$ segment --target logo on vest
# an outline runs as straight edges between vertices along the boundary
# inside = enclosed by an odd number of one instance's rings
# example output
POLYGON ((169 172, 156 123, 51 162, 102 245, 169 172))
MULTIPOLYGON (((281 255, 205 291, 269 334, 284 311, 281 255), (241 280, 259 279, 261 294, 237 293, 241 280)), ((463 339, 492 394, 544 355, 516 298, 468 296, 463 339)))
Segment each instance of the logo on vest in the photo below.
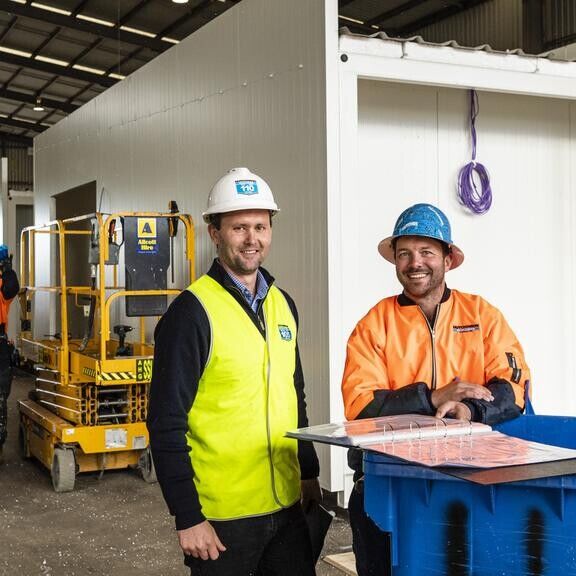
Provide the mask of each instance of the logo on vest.
POLYGON ((289 327, 285 325, 278 325, 279 332, 282 339, 288 341, 292 340, 292 335, 291 331, 289 327))

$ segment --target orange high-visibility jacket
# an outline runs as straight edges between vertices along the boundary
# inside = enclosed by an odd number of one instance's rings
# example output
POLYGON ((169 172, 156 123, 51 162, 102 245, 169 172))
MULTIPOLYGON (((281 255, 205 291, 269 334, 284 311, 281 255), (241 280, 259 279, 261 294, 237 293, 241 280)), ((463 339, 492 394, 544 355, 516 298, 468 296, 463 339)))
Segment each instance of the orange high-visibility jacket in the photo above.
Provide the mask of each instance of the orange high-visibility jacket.
MULTIPOLYGON (((505 401, 519 412, 524 406, 524 386, 530 377, 521 345, 500 311, 478 296, 463 293, 446 288, 432 328, 420 307, 403 295, 386 298, 376 304, 358 324, 349 338, 342 387, 346 416, 349 420, 361 417, 382 415, 384 411, 379 408, 377 397, 385 391, 394 391, 418 383, 411 398, 406 394, 393 398, 396 412, 435 412, 430 402, 430 391, 451 383, 455 378, 477 384, 503 383, 508 390, 508 382, 514 392, 505 401), (376 405, 376 409, 369 410, 371 404, 376 405)), ((500 398, 496 397, 493 406, 488 406, 492 414, 489 419, 499 420, 497 413, 500 398)), ((480 401, 473 401, 482 410, 480 401)))
POLYGON ((14 272, 11 270, 4 273, 9 277, 9 281, 6 285, 5 283, 3 275, 0 275, 0 326, 4 325, 4 331, 7 332, 8 319, 10 306, 14 297, 18 293, 19 285, 17 278, 14 272))

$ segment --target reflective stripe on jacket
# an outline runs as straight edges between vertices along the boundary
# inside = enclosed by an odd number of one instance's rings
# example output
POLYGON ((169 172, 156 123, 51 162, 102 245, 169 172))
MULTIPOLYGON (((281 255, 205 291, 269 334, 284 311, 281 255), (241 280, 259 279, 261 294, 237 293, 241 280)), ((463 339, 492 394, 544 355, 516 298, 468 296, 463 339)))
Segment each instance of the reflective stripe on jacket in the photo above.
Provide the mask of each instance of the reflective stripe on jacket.
POLYGON ((244 310, 225 288, 206 274, 188 288, 203 305, 210 321, 212 337, 210 356, 199 383, 197 395, 188 416, 188 442, 194 470, 194 480, 204 515, 209 519, 230 519, 266 514, 294 504, 300 498, 300 472, 297 455, 297 441, 283 437, 285 432, 298 426, 298 409, 294 382, 296 339, 296 322, 281 291, 272 285, 263 304, 266 327, 266 340, 244 310))
POLYGON ((357 325, 348 341, 347 356, 342 386, 346 418, 355 419, 373 399, 378 390, 395 390, 420 382, 425 383, 429 389, 439 388, 452 382, 455 378, 472 383, 485 385, 495 379, 508 381, 513 388, 516 406, 524 407, 524 384, 530 378, 522 347, 500 311, 478 296, 447 290, 447 298, 439 306, 435 326, 431 327, 421 309, 413 303, 402 305, 399 301, 402 297, 390 297, 378 302, 357 325))

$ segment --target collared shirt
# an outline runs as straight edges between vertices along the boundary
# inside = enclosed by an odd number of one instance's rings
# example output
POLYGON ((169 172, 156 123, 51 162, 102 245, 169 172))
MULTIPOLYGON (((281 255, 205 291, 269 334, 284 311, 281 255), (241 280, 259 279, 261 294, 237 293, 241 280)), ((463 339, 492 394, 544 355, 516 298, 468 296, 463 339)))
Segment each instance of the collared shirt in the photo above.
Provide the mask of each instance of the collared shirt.
POLYGON ((251 292, 235 275, 226 270, 227 274, 233 283, 240 291, 252 310, 257 313, 259 303, 265 298, 269 288, 268 284, 260 270, 258 268, 256 283, 256 293, 254 296, 251 292))

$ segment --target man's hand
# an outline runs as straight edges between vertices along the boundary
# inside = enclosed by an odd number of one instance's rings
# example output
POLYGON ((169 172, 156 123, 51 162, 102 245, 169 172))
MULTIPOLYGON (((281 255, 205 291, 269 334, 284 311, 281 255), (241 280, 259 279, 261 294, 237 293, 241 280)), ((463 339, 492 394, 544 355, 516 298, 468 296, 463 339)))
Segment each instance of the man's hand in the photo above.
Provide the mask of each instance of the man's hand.
POLYGON ((307 512, 312 502, 318 502, 318 503, 322 501, 322 494, 318 479, 314 477, 314 479, 301 480, 301 504, 304 512, 307 512))
POLYGON ((226 551, 226 547, 220 541, 214 529, 209 522, 205 520, 201 523, 184 530, 177 531, 180 545, 184 553, 203 560, 216 560, 219 556, 220 552, 226 551))
POLYGON ((494 399, 489 389, 482 385, 461 381, 455 378, 451 383, 443 387, 434 390, 431 395, 431 401, 434 407, 438 409, 439 407, 448 402, 460 402, 467 398, 487 401, 490 402, 494 399))
POLYGON ((472 416, 471 413, 470 408, 461 402, 452 401, 448 401, 438 407, 437 411, 435 415, 438 418, 448 417, 453 418, 470 421, 472 416))

